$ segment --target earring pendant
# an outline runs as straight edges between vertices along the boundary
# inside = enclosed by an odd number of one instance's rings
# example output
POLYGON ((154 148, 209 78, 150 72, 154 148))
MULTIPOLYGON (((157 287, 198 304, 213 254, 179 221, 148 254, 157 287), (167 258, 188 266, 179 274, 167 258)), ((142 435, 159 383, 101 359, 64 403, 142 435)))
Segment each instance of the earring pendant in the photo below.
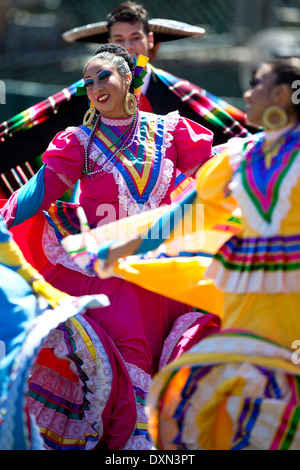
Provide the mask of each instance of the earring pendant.
POLYGON ((272 130, 276 130, 282 128, 287 124, 288 120, 287 116, 284 110, 280 107, 276 105, 273 105, 268 107, 265 111, 263 115, 263 124, 265 128, 272 130))
POLYGON ((127 93, 125 100, 124 106, 126 113, 130 116, 131 116, 135 113, 137 105, 137 101, 135 97, 132 93, 127 93))
POLYGON ((92 124, 92 123, 94 119, 96 114, 96 110, 95 107, 92 107, 88 109, 88 110, 85 114, 83 120, 83 125, 87 127, 92 124))

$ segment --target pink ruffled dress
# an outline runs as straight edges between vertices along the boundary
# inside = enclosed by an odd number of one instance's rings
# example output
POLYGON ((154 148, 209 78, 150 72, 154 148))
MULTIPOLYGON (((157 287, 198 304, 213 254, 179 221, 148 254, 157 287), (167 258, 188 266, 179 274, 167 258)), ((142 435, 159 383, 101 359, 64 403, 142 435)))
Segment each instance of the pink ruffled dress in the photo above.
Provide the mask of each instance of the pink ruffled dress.
MULTIPOLYGON (((170 204, 178 170, 185 175, 194 177, 200 166, 212 156, 212 133, 197 123, 181 117, 176 111, 163 117, 140 111, 138 118, 138 126, 132 144, 115 158, 113 144, 129 125, 131 118, 124 120, 102 119, 89 156, 89 166, 96 173, 89 175, 84 172, 86 163, 85 149, 92 129, 84 126, 70 127, 56 135, 43 156, 44 165, 36 175, 10 198, 1 210, 4 219, 31 262, 38 268, 47 281, 57 288, 74 296, 104 293, 110 300, 110 307, 89 310, 82 316, 105 345, 106 355, 111 356, 110 343, 118 364, 124 377, 128 374, 135 390, 135 397, 145 395, 149 388, 152 376, 158 369, 164 342, 168 336, 168 344, 176 344, 176 339, 202 315, 194 312, 191 317, 192 307, 151 292, 117 277, 101 279, 75 265, 60 243, 61 237, 80 231, 75 209, 78 204, 64 203, 58 200, 80 180, 79 205, 84 209, 90 228, 121 218, 159 207, 164 204, 170 204), (179 317, 183 318, 180 331, 176 330, 173 340, 169 337, 173 324, 179 317), (27 236, 23 237, 25 224, 27 228, 27 236), (184 314, 188 320, 184 326, 184 314)), ((92 442, 107 441, 110 448, 123 448, 133 434, 132 423, 128 420, 127 431, 123 431, 116 425, 106 425, 92 442)), ((146 419, 137 407, 135 430, 136 441, 146 436, 146 419), (140 427, 137 422, 145 422, 140 427)), ((60 432, 48 431, 43 434, 50 448, 61 448, 60 432)), ((41 376, 53 361, 52 353, 47 358, 42 354, 36 377, 41 389, 41 376)), ((133 403, 124 386, 115 396, 124 403, 133 403)), ((59 332, 56 344, 62 341, 65 333, 59 332)), ((39 410, 41 428, 47 428, 39 410)), ((37 402, 37 395, 31 394, 33 402, 37 402)), ((60 373, 57 365, 55 375, 60 373)), ((39 393, 35 384, 35 394, 39 393)), ((74 437, 71 432, 70 443, 74 437)), ((61 396, 59 391, 54 396, 61 396)), ((113 394, 111 389, 110 401, 113 394)), ((68 442, 64 442, 68 449, 68 442)))

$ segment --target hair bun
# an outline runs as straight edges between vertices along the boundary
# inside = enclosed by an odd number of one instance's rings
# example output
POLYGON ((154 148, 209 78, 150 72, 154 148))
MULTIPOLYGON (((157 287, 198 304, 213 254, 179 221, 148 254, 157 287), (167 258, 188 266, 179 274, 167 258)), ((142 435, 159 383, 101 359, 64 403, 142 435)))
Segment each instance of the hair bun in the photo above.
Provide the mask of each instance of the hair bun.
POLYGON ((131 71, 133 71, 133 70, 135 66, 134 62, 131 58, 128 52, 123 46, 113 43, 108 43, 102 45, 95 51, 93 55, 96 55, 105 52, 107 52, 124 58, 128 64, 131 71))

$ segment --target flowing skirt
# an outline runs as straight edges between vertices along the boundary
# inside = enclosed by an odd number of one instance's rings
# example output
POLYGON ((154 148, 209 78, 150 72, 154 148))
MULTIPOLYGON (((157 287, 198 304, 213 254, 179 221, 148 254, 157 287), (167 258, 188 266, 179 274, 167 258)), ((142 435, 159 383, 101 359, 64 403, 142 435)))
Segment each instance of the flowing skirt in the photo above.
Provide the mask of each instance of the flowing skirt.
POLYGON ((286 348, 247 331, 227 330, 204 339, 198 344, 162 369, 154 378, 148 397, 150 435, 157 449, 170 450, 291 450, 300 449, 300 419, 299 393, 300 373, 299 360, 286 348))
POLYGON ((177 357, 202 338, 219 329, 219 321, 215 315, 196 312, 190 306, 155 293, 117 277, 106 279, 86 275, 57 263, 50 262, 43 249, 43 237, 46 221, 42 213, 11 230, 15 240, 21 248, 26 259, 56 288, 73 296, 104 294, 109 298, 110 305, 106 307, 87 309, 83 315, 73 317, 58 326, 43 343, 30 374, 27 398, 29 414, 34 416, 47 449, 146 449, 153 449, 153 443, 148 432, 148 419, 145 412, 145 403, 151 384, 153 374, 177 357))

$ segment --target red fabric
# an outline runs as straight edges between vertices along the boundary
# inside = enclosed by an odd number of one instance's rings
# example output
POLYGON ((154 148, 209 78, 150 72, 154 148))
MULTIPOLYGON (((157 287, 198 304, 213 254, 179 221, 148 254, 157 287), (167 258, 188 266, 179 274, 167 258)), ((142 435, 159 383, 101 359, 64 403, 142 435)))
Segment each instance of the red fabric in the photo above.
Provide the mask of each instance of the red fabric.
POLYGON ((139 108, 141 111, 152 112, 153 112, 153 109, 148 99, 145 95, 141 94, 140 97, 139 104, 139 108))
POLYGON ((70 369, 70 364, 67 360, 58 358, 51 349, 47 348, 40 349, 40 351, 35 361, 38 364, 48 368, 60 374, 60 375, 73 382, 79 382, 79 377, 70 369))

